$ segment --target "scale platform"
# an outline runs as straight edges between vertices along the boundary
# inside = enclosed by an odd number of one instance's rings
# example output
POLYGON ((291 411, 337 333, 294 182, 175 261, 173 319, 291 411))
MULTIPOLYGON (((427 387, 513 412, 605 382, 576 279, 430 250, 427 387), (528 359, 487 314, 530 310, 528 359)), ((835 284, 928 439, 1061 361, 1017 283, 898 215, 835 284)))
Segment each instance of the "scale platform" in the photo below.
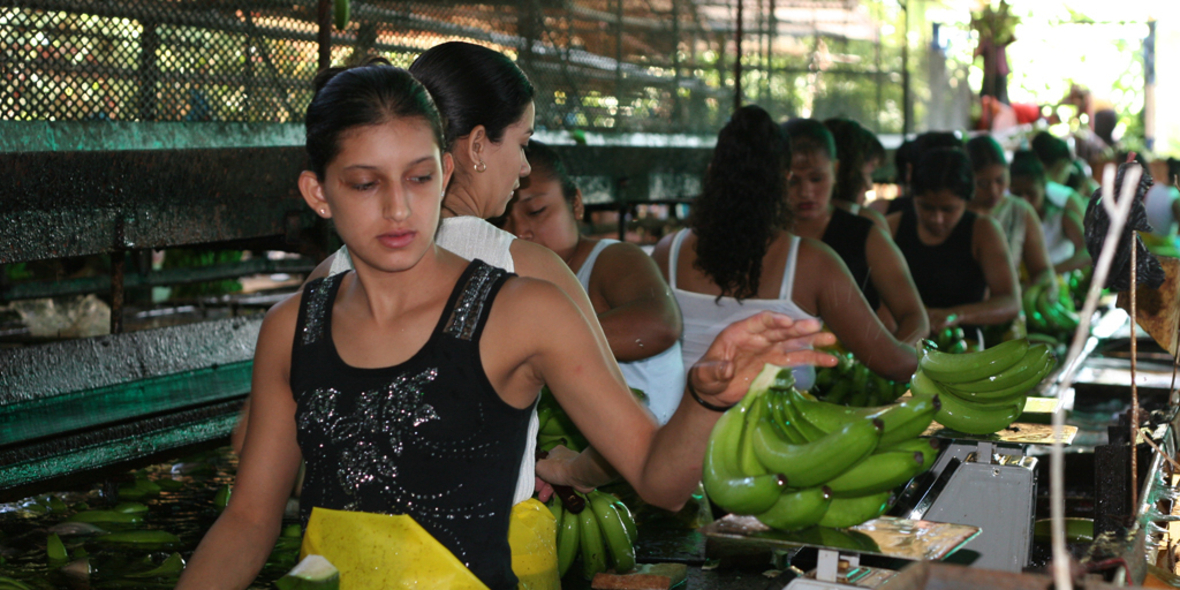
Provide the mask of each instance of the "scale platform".
POLYGON ((819 549, 816 569, 805 577, 796 578, 787 586, 793 590, 810 590, 858 587, 875 588, 897 572, 892 570, 859 566, 860 555, 873 555, 910 561, 940 560, 950 555, 980 534, 980 528, 975 526, 887 517, 881 517, 847 529, 816 527, 790 533, 771 529, 752 516, 729 515, 698 529, 703 536, 764 549, 792 550, 808 547, 819 549))
MULTIPOLYGON (((1000 445, 1051 445, 1054 441, 1052 425, 1029 423, 1014 423, 1006 429, 992 434, 980 435, 961 433, 933 422, 921 436, 960 441, 990 442, 1000 445)), ((1064 425, 1062 433, 1062 445, 1071 445, 1077 434, 1078 426, 1064 425)))

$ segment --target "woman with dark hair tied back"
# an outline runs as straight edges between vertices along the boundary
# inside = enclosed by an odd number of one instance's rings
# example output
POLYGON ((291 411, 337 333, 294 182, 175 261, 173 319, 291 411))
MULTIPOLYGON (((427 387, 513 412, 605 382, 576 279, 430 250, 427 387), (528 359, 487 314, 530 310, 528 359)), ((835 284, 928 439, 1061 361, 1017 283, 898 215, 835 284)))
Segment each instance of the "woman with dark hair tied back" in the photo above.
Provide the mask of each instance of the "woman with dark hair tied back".
MULTIPOLYGON (((598 324, 592 303, 578 281, 561 259, 545 247, 518 239, 484 220, 502 215, 513 192, 531 169, 524 151, 534 128, 534 89, 527 77, 507 56, 485 47, 463 42, 449 42, 432 47, 416 59, 408 70, 429 90, 445 123, 444 147, 455 163, 455 170, 443 200, 441 225, 436 239, 439 245, 468 260, 477 259, 522 276, 546 280, 560 287, 590 319, 603 355, 611 356, 609 343, 598 324)), ((308 280, 345 272, 353 267, 346 245, 319 265, 308 280)), ((524 460, 516 494, 518 503, 534 495, 534 463, 524 460)), ((524 452, 526 457, 534 456, 538 422, 534 411, 529 428, 533 434, 524 452)), ((613 363, 619 384, 625 381, 613 363)))
POLYGON ((899 197, 889 200, 878 199, 869 204, 870 207, 886 215, 902 211, 912 206, 913 191, 913 178, 916 166, 926 153, 936 149, 948 148, 957 149, 962 148, 962 141, 955 132, 943 131, 931 131, 920 134, 912 141, 905 142, 895 153, 895 160, 899 183, 902 189, 902 193, 899 197))
POLYGON ((875 225, 864 213, 857 215, 840 206, 833 195, 833 179, 844 166, 844 161, 835 159, 832 137, 826 126, 813 119, 794 119, 782 125, 791 145, 791 161, 787 192, 787 199, 791 220, 790 231, 798 236, 821 241, 833 249, 843 260, 872 310, 880 312, 883 322, 900 341, 915 345, 929 333, 927 315, 904 258, 885 230, 875 225))
POLYGON ((835 200, 861 206, 865 205, 866 193, 873 188, 872 176, 874 172, 885 160, 885 149, 875 135, 855 120, 839 118, 831 118, 822 122, 832 135, 836 145, 836 157, 839 163, 836 173, 836 180, 832 196, 835 200))
MULTIPOLYGON (((894 380, 908 379, 916 367, 915 349, 896 340, 879 321, 839 256, 823 243, 789 234, 790 211, 783 196, 792 147, 765 110, 752 104, 737 110, 720 133, 704 181, 703 193, 694 202, 687 228, 664 238, 652 253, 678 301, 685 322, 682 349, 686 366, 698 361, 706 343, 726 324, 762 310, 774 310, 798 319, 821 318, 842 343, 876 373, 894 380)), ((814 371, 808 366, 795 369, 798 387, 808 389, 814 381, 814 371)))
POLYGON ((1068 180, 1073 170, 1073 159, 1069 145, 1066 141, 1053 135, 1046 131, 1041 131, 1035 135, 1030 143, 1031 151, 1036 155, 1043 167, 1045 179, 1045 196, 1055 207, 1065 207, 1067 202, 1072 201, 1079 211, 1084 211, 1088 203, 1088 199, 1067 185, 1068 180))
POLYGON ((1059 274, 1091 265, 1091 259, 1085 246, 1082 209, 1074 199, 1057 189, 1058 199, 1049 198, 1049 188, 1051 184, 1041 160, 1035 152, 1028 150, 1018 150, 1014 155, 1010 166, 1011 190, 1013 194, 1024 199, 1037 212, 1045 241, 1045 247, 1054 272, 1059 274))
MULTIPOLYGON (((619 378, 617 365, 603 353, 591 322, 566 294, 549 282, 517 276, 478 260, 468 261, 435 244, 444 190, 453 172, 452 155, 445 152, 441 119, 423 86, 403 70, 382 64, 344 70, 324 81, 308 108, 306 124, 310 168, 298 177, 302 198, 320 217, 330 218, 350 253, 353 270, 313 281, 269 311, 260 329, 253 367, 253 412, 231 500, 191 558, 178 588, 246 588, 262 568, 281 529, 284 508, 302 458, 308 465, 300 505, 304 554, 322 555, 339 568, 342 588, 518 588, 517 558, 536 561, 518 580, 532 589, 558 587, 552 514, 536 500, 514 503, 533 407, 545 383, 588 440, 649 503, 675 511, 699 485, 707 436, 724 408, 741 399, 764 364, 835 363, 835 358, 799 348, 832 340, 816 334, 820 326, 769 312, 723 330, 689 377, 689 395, 664 428, 658 428, 619 378), (532 551, 514 539, 521 523, 532 551)), ((544 464, 547 480, 587 491, 608 476, 593 456, 567 453, 544 464)))
POLYGON ((1010 255, 1018 271, 1023 267, 1023 284, 1043 283, 1050 286, 1056 292, 1053 269, 1045 245, 1045 239, 1036 210, 1021 198, 1011 195, 1008 191, 1010 181, 1008 164, 1004 152, 998 142, 989 135, 982 135, 967 141, 966 150, 972 164, 975 178, 975 193, 967 208, 976 214, 990 216, 997 222, 1005 235, 1010 255))
POLYGON ((509 207, 505 228, 518 237, 550 248, 568 264, 588 294, 628 385, 644 392, 646 405, 660 424, 666 423, 679 404, 684 388, 684 368, 679 341, 682 330, 680 311, 672 294, 651 257, 636 245, 611 239, 597 239, 583 236, 578 227, 585 210, 581 192, 554 148, 532 139, 527 152, 533 171, 524 179, 509 207))
POLYGON ((914 196, 912 206, 888 216, 895 242, 905 256, 930 318, 931 330, 938 330, 959 325, 982 326, 1004 324, 1016 318, 1020 310, 1019 287, 1002 230, 991 218, 975 214, 967 209, 976 188, 970 158, 960 149, 940 148, 925 153, 914 168, 912 183, 914 196))

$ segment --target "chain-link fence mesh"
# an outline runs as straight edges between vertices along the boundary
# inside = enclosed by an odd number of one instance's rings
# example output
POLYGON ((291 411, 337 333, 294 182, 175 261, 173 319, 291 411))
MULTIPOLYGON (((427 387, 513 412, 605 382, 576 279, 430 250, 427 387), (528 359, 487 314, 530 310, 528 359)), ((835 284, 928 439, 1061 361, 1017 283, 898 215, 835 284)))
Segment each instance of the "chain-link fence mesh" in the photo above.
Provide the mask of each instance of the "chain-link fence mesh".
MULTIPOLYGON (((317 64, 317 0, 16 0, 0 10, 3 87, 0 94, 0 120, 298 122, 303 116, 317 64)), ((518 0, 476 3, 457 1, 421 3, 386 0, 353 0, 351 21, 343 31, 333 31, 331 54, 335 64, 378 53, 405 67, 423 50, 449 39, 482 43, 514 56, 538 86, 538 128, 618 132, 714 133, 733 107, 735 0, 518 0)), ((884 46, 876 28, 882 17, 876 3, 853 0, 757 0, 745 0, 742 85, 746 99, 764 105, 778 117, 847 115, 878 131, 901 131, 901 117, 898 51, 884 46)))

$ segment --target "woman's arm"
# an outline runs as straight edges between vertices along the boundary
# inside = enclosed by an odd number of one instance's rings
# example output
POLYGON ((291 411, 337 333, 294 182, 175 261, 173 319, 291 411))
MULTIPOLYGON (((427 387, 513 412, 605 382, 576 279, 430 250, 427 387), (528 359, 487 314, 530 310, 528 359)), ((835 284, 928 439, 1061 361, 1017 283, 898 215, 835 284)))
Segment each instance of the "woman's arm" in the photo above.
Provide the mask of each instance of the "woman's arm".
POLYGON ((597 305, 600 300, 607 308, 597 316, 615 357, 620 362, 636 361, 654 356, 667 350, 680 338, 682 327, 679 308, 667 284, 663 279, 655 262, 637 246, 627 243, 618 243, 605 248, 600 255, 590 278, 590 299, 597 305))
MULTIPOLYGON (((598 351, 590 325, 565 296, 548 285, 534 281, 517 281, 504 285, 484 334, 501 334, 497 339, 527 347, 521 353, 527 360, 504 376, 505 383, 493 383, 501 392, 513 382, 523 391, 545 382, 595 450, 629 481, 647 502, 674 511, 686 501, 699 482, 707 436, 720 414, 702 407, 686 392, 679 407, 664 428, 659 428, 626 387, 616 384, 609 370, 607 360, 598 351), (545 330, 535 330, 535 317, 546 317, 545 330)), ((698 394, 708 402, 722 407, 737 402, 746 392, 750 382, 767 362, 782 365, 807 363, 833 365, 835 358, 812 350, 785 351, 813 342, 832 342, 830 335, 820 335, 818 322, 795 322, 779 314, 761 313, 725 329, 689 374, 698 394)), ((572 461, 559 458, 538 462, 537 474, 548 482, 588 488, 600 483, 601 470, 585 452, 572 461)), ((485 338, 480 350, 494 357, 494 345, 485 338)))
POLYGON ((875 373, 894 380, 906 381, 911 377, 917 366, 917 354, 912 346, 898 341, 884 326, 868 304, 841 258, 825 244, 814 240, 803 240, 798 255, 796 277, 809 277, 807 281, 795 280, 793 298, 804 310, 819 316, 837 337, 843 347, 851 352, 875 373))
POLYGON ((263 323, 255 353, 252 381, 252 415, 231 499, 225 510, 205 536, 179 579, 178 588, 246 588, 256 577, 270 553, 280 530, 284 506, 294 483, 301 459, 295 432, 295 404, 289 385, 290 359, 299 300, 298 296, 285 300, 270 311, 263 323))
POLYGON ((1071 201, 1066 207, 1061 219, 1063 233, 1068 240, 1074 244, 1074 252, 1072 256, 1054 266, 1054 271, 1059 274, 1092 265, 1092 261, 1084 241, 1084 232, 1082 222, 1082 216, 1077 206, 1071 201))
MULTIPOLYGON (((563 292, 577 307, 588 323, 600 350, 608 360, 608 367, 615 376, 619 385, 626 387, 625 381, 612 354, 610 345, 588 296, 576 277, 562 259, 551 250, 541 245, 518 239, 512 242, 511 253, 516 273, 521 276, 539 279, 550 282, 563 292)), ((534 318, 546 318, 543 314, 534 318)))
POLYGON ((896 245, 880 227, 873 227, 869 233, 866 242, 866 259, 870 270, 869 277, 897 326, 894 333, 898 340, 909 345, 914 345, 929 334, 928 316, 903 255, 896 245))
POLYGON ((973 255, 982 268, 988 288, 989 297, 984 301, 941 309, 929 309, 932 330, 940 330, 946 327, 963 324, 990 325, 1005 323, 1015 318, 1020 310, 1019 286, 1002 231, 992 218, 980 215, 975 222, 973 238, 973 255))
MULTIPOLYGON (((1029 275, 1031 284, 1054 284, 1054 292, 1056 287, 1053 281, 1054 271, 1046 248, 1044 234, 1039 217, 1034 209, 1024 201, 1019 201, 1027 206, 1022 207, 1025 213, 1025 236, 1021 258, 1029 275)), ((1013 257, 1017 253, 1011 253, 1013 257)))
POLYGON ((886 221, 884 213, 875 209, 865 206, 860 206, 856 213, 858 216, 866 218, 872 221, 876 226, 884 231, 889 231, 889 226, 887 221, 886 221))

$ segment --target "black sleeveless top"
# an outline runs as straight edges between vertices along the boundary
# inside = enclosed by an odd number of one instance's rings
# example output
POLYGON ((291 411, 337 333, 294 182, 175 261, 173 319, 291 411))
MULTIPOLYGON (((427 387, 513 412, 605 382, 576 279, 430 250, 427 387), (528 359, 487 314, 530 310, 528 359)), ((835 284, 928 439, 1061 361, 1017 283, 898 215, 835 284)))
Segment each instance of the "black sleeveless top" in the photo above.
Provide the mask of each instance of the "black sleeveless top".
POLYGON ((886 215, 912 208, 913 200, 912 196, 900 196, 889 201, 887 205, 887 210, 886 215))
POLYGON ((905 257, 922 300, 927 308, 945 308, 984 301, 987 284, 981 265, 972 256, 972 243, 974 226, 977 216, 972 211, 965 211, 949 237, 941 245, 929 246, 921 243, 918 234, 918 218, 913 206, 902 209, 902 215, 894 240, 905 257))
POLYGON ((870 220, 835 207, 821 240, 833 249, 844 261, 856 283, 860 288, 871 309, 875 311, 879 306, 880 302, 878 293, 870 280, 870 270, 866 257, 866 242, 874 222, 870 220))
POLYGON ((296 402, 297 439, 307 466, 299 510, 305 527, 313 506, 342 510, 409 515, 492 589, 515 589, 518 581, 512 570, 507 528, 532 408, 516 409, 502 401, 485 375, 479 352, 479 342, 492 302, 509 274, 478 260, 471 262, 456 285, 430 338, 418 352, 399 366, 371 369, 348 366, 339 356, 332 339, 331 320, 333 304, 344 273, 305 285, 295 336, 290 381, 296 402))

